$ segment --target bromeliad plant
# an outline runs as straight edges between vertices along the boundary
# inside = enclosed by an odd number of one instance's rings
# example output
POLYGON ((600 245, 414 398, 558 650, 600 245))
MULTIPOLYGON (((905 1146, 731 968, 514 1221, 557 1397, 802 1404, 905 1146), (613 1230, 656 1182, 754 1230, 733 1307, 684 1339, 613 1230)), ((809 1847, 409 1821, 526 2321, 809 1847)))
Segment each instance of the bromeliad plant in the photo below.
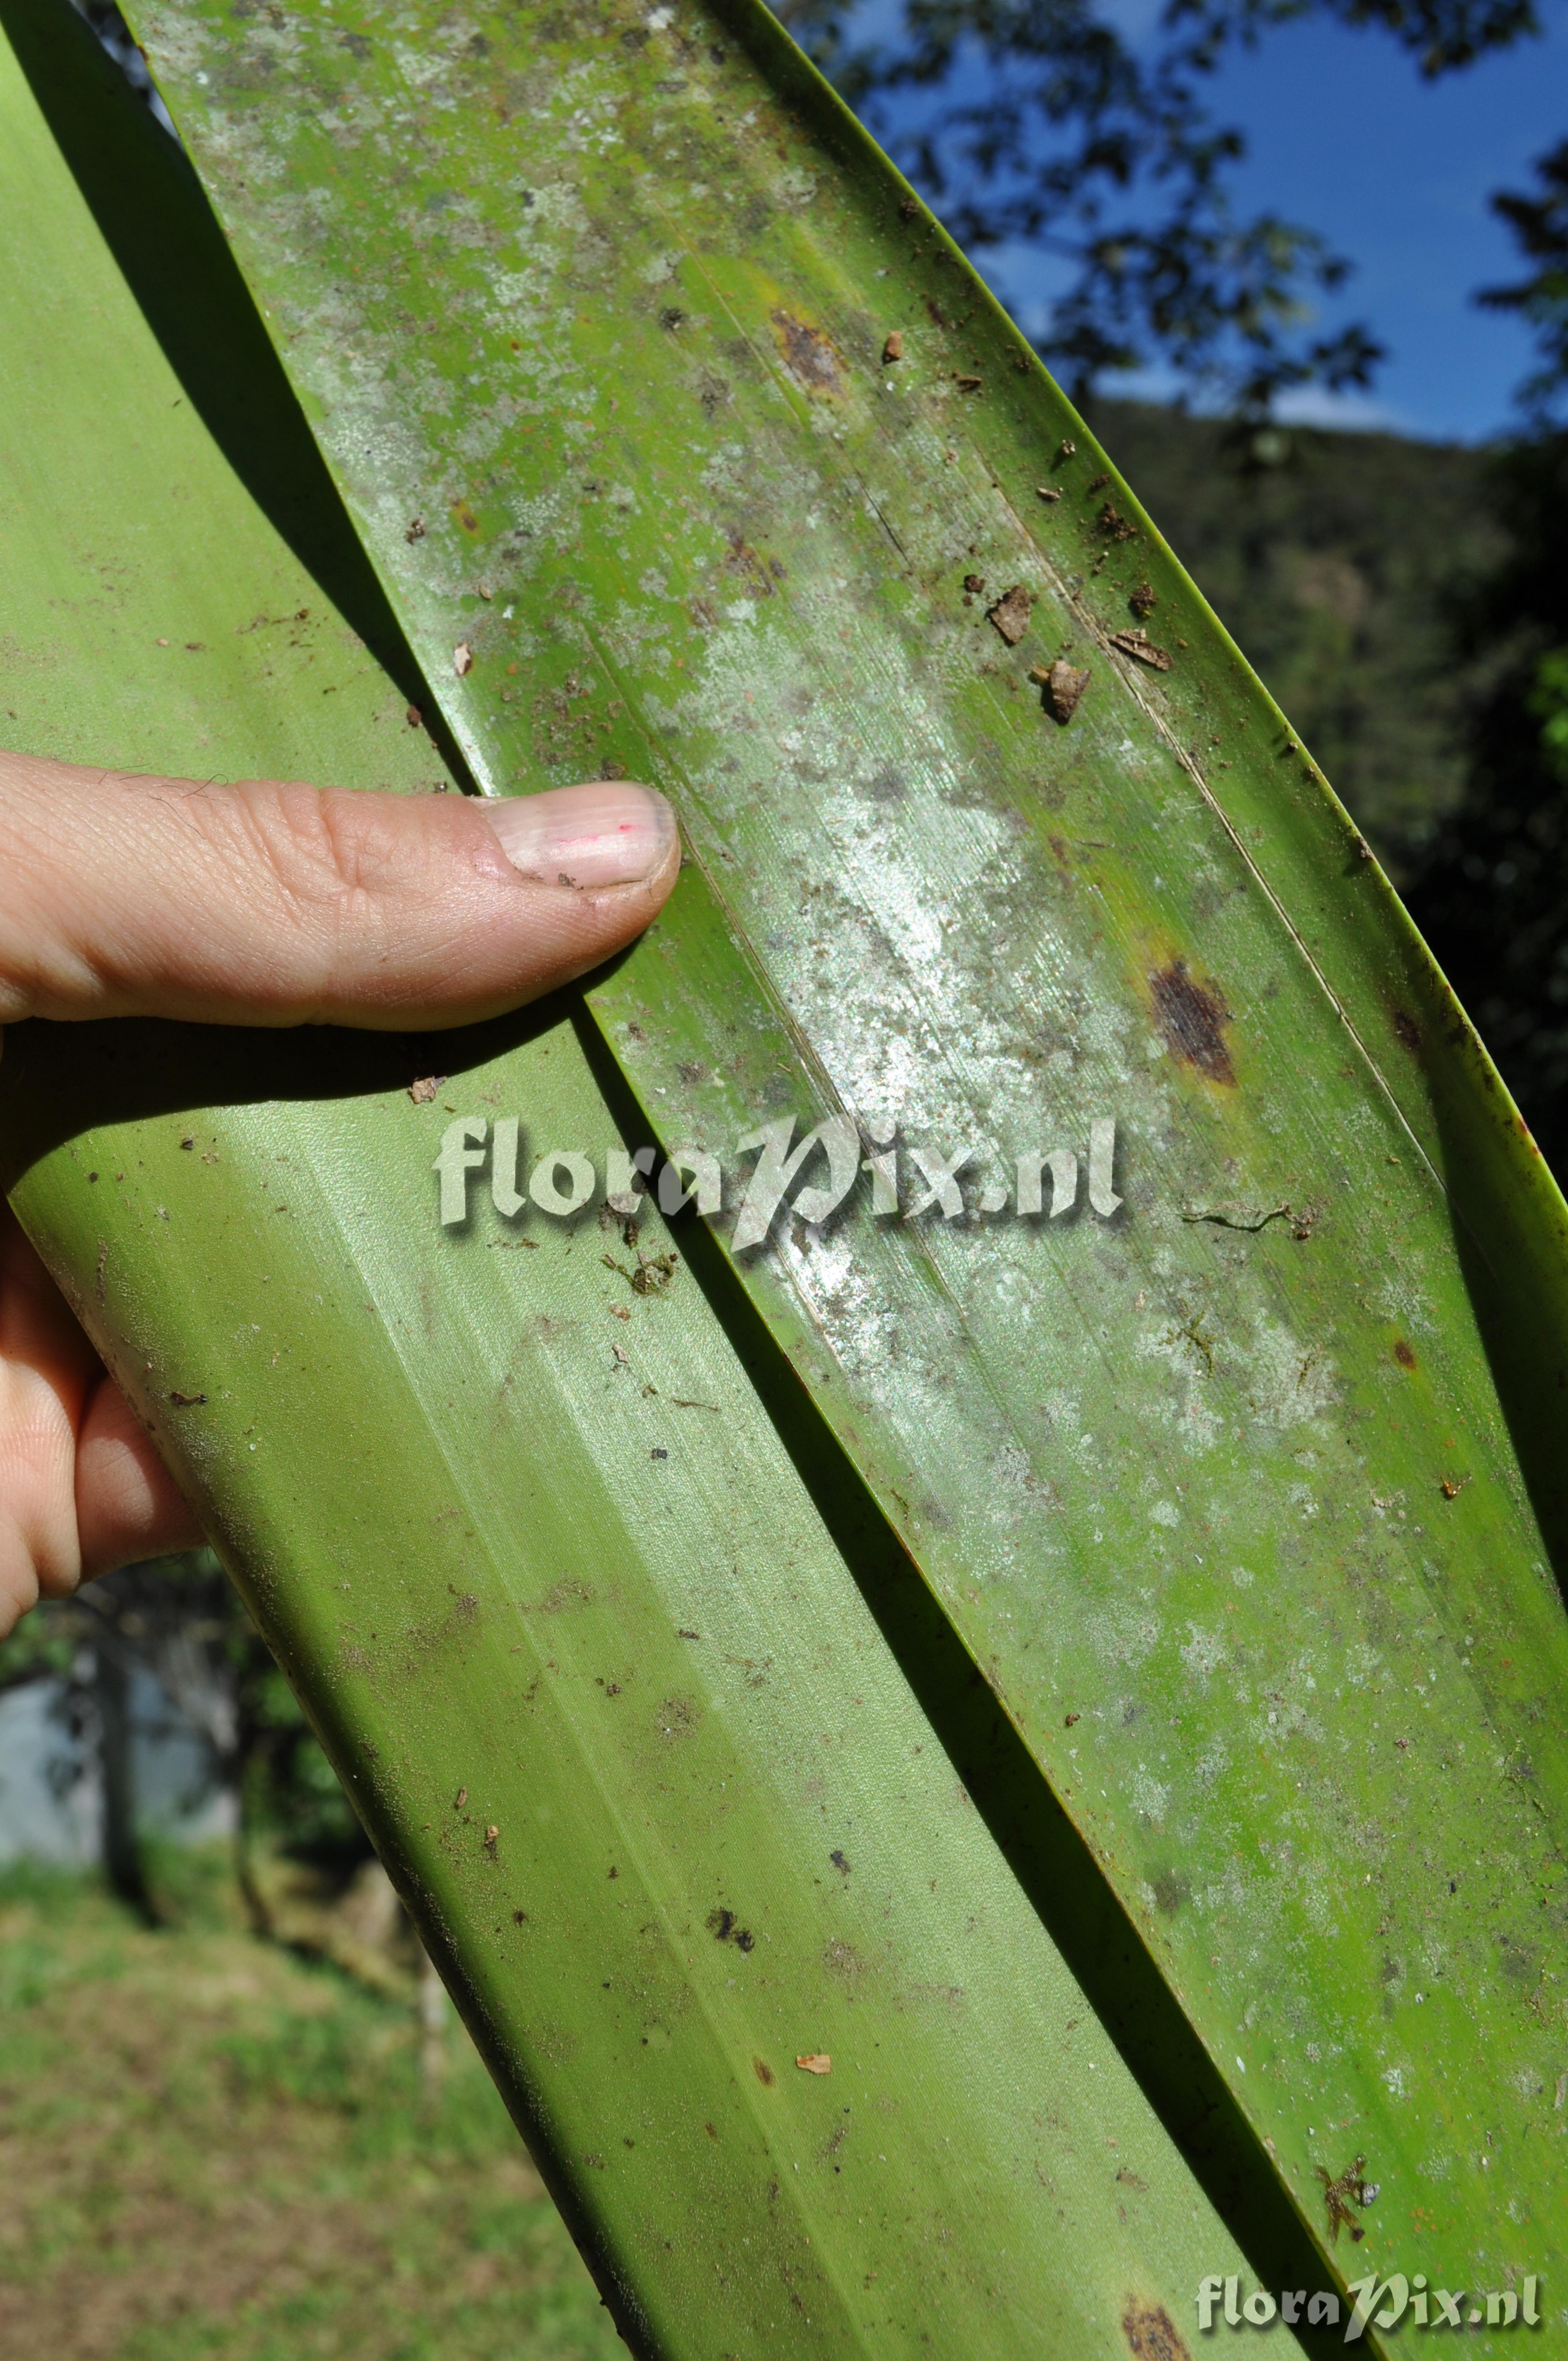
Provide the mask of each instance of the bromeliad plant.
POLYGON ((753 0, 471 8, 151 1, 136 26, 205 191, 52 0, 4 0, 5 631, 18 744, 126 765, 510 793, 619 765, 671 794, 690 858, 664 919, 585 993, 427 1048, 139 1026, 18 1032, 0 1072, 11 1200, 186 1484, 338 1766, 635 2347, 652 2353, 1179 2354, 1203 2279, 1323 2291, 1376 2342, 1415 2284, 1505 2291, 1555 2318, 1564 2206, 1564 1631, 1556 1460, 1567 1349, 1563 1205, 1475 1039, 1346 815, 1122 483, 939 229, 753 0), (764 1238, 748 1246, 723 1196, 675 1210, 746 1138, 780 1170, 817 1128, 764 1238), (409 698, 441 716, 450 770, 402 720, 409 698), (199 670, 155 666, 159 639, 201 643, 199 670), (817 1215, 863 1150, 860 1193, 817 1215))

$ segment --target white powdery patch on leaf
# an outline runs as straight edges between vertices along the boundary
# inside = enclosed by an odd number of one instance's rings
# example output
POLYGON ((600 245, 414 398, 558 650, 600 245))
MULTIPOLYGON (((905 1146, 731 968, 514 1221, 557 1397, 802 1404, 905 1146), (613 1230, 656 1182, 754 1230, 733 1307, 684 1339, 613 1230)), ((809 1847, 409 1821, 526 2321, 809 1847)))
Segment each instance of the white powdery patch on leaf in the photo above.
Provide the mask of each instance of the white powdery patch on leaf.
POLYGON ((1252 1416, 1256 1422, 1280 1430, 1323 1416, 1339 1398, 1332 1364, 1321 1348, 1305 1346, 1281 1323, 1259 1316, 1255 1324, 1253 1342, 1244 1362, 1245 1387, 1252 1416))
POLYGON ((1223 1635, 1205 1631, 1190 1621, 1188 1626, 1190 1636, 1188 1642, 1179 1648, 1179 1653, 1200 1694, 1207 1694, 1213 1675, 1226 1660, 1228 1650, 1223 1635))

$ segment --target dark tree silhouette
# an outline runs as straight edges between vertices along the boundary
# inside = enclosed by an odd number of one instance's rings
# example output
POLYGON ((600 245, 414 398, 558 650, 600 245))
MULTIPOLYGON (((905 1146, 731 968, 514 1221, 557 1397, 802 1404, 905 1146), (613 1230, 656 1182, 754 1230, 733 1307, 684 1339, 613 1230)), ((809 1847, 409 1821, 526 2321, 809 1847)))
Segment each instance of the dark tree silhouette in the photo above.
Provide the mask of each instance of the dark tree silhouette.
POLYGON ((1541 364, 1519 390, 1528 431, 1499 452, 1494 463, 1494 489, 1511 547, 1502 565, 1474 592, 1456 619, 1459 654, 1490 656, 1492 677, 1472 711, 1468 788, 1411 895, 1414 914, 1487 1042, 1541 1146, 1561 1178, 1568 1177, 1568 426, 1562 423, 1568 396, 1568 144, 1567 140, 1539 161, 1536 193, 1503 193, 1493 201, 1534 269, 1522 282, 1482 291, 1483 304, 1519 313, 1535 330, 1541 364))
POLYGON ((1230 172, 1245 152, 1241 133, 1211 118, 1212 75, 1230 48, 1255 45, 1270 28, 1310 14, 1393 38, 1431 79, 1540 30, 1530 0, 1168 0, 1153 40, 1135 49, 1091 0, 902 0, 890 30, 872 32, 860 0, 782 0, 778 12, 931 203, 957 239, 972 252, 1027 245, 1058 259, 1064 280, 1038 341, 1041 353, 1080 397, 1110 373, 1160 362, 1186 385, 1255 419, 1288 388, 1313 382, 1336 390, 1368 383, 1381 350, 1364 324, 1314 334, 1312 302, 1343 287, 1351 268, 1311 228, 1267 213, 1239 219, 1229 197, 1230 172))

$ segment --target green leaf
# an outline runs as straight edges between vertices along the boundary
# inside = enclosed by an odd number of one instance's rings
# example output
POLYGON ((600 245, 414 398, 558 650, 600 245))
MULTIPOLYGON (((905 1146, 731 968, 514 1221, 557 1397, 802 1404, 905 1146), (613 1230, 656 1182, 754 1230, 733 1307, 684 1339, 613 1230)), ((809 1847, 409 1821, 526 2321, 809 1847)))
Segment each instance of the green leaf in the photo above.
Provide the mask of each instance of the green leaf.
MULTIPOLYGON (((822 1432, 740 1306, 716 1316, 717 1258, 645 1216, 641 1253, 674 1258, 664 1286, 635 1290, 618 1268, 635 1250, 596 1220, 438 1228, 432 1160, 456 1110, 517 1111, 534 1144, 613 1145, 626 1097, 579 1010, 565 1003, 460 1036, 279 1038, 151 1024, 13 1027, 1 1070, 6 1180, 20 1215, 192 1495, 415 1913, 628 2337, 644 2352, 1119 2355, 1133 2336, 1176 2338, 1201 2272, 1242 2269, 1242 2258, 1117 2050, 1132 2053, 1272 2282, 1299 2276, 1288 2228, 1251 2187, 1246 2139, 1013 1735, 880 1522, 825 1472, 822 1432), (1113 2041, 1052 1933, 1094 1974, 1113 2041)), ((419 791, 439 782, 391 685, 221 455, 237 414, 286 445, 289 426, 247 364, 231 390, 209 355, 203 417, 129 295, 12 59, 0 45, 0 445, 5 465, 0 608, 12 744, 203 777, 267 770, 419 791)), ((19 42, 34 81, 89 153, 113 140, 189 304, 223 302, 224 267, 149 126, 137 131, 65 11, 20 15, 19 42)), ((352 561, 316 517, 322 571, 354 591, 352 561)))
POLYGON ((1550 1559, 1563 1551, 1563 1208, 1484 1055, 1343 811, 1159 539, 966 265, 759 7, 631 7, 233 18, 201 0, 149 0, 148 50, 394 605, 486 789, 529 788, 612 757, 677 798, 693 862, 663 923, 590 998, 608 1041, 666 1142, 728 1151, 769 1112, 903 1124, 927 1150, 1085 1151, 1095 1118, 1118 1126, 1114 1220, 874 1223, 863 1206, 824 1236, 791 1230, 739 1266, 747 1287, 1116 1888, 1329 2258, 1343 2223, 1325 2189, 1360 2168, 1380 2191, 1355 2259, 1473 2280, 1560 2251, 1567 1771, 1561 1713, 1568 1641, 1550 1559), (1059 659, 1091 678, 1071 718, 1030 678, 1059 659))

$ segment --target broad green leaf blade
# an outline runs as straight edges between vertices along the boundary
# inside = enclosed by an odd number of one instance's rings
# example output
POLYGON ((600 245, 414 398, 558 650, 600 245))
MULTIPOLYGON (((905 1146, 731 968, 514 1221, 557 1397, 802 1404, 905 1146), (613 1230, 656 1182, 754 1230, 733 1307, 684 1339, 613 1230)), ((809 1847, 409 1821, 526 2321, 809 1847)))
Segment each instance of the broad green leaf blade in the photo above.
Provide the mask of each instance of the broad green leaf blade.
MULTIPOLYGON (((310 1710, 636 2348, 657 2354, 1124 2355, 1131 2336, 1178 2341, 1199 2276, 1243 2265, 1045 1930, 1075 1873, 1034 1779, 936 1617, 904 1612, 896 1657, 686 1261, 641 1292, 613 1266, 630 1251, 595 1218, 442 1234, 431 1167, 456 1102, 520 1113, 535 1145, 584 1142, 601 1159, 620 1131, 568 1016, 555 1010, 427 1041, 226 1035, 159 1025, 14 1027, 1 1069, 6 1180, 17 1209, 193 1497, 310 1710), (435 1099, 411 1100, 416 1057, 446 1069, 435 1099)), ((0 53, 0 451, 5 462, 0 611, 13 745, 184 774, 299 774, 418 790, 431 770, 393 690, 227 468, 126 291, 5 47, 0 53)), ((28 41, 33 70, 115 129, 81 28, 62 15, 28 41)), ((878 1564, 877 1524, 857 1553, 874 1599, 914 1576, 878 1564)), ((172 195, 154 225, 187 261, 198 244, 172 195)), ((1074 1938, 1115 1940, 1091 1896, 1074 1938)), ((157 177, 150 126, 126 170, 157 177)), ((641 1252, 678 1252, 651 1212, 641 1252)))
POLYGON ((1566 1632, 1549 1563, 1564 1340, 1563 1210, 1491 1071, 1344 814, 1144 516, 950 245, 756 7, 305 11, 236 21, 205 0, 149 0, 138 27, 352 509, 477 776, 499 792, 611 755, 677 796, 695 864, 663 924, 592 1002, 664 1141, 726 1151, 773 1112, 893 1123, 927 1153, 970 1148, 996 1186, 1028 1150, 1085 1151, 1095 1118, 1117 1123, 1115 1219, 874 1222, 866 1206, 740 1260, 746 1281, 1138 1922, 1328 2256, 1343 2211, 1323 2193, 1361 2156, 1379 2191, 1356 2259, 1487 2281, 1562 2251, 1563 2170, 1566 1632), (1052 718, 1030 675, 1062 657, 1091 678, 1071 719, 1052 718))

